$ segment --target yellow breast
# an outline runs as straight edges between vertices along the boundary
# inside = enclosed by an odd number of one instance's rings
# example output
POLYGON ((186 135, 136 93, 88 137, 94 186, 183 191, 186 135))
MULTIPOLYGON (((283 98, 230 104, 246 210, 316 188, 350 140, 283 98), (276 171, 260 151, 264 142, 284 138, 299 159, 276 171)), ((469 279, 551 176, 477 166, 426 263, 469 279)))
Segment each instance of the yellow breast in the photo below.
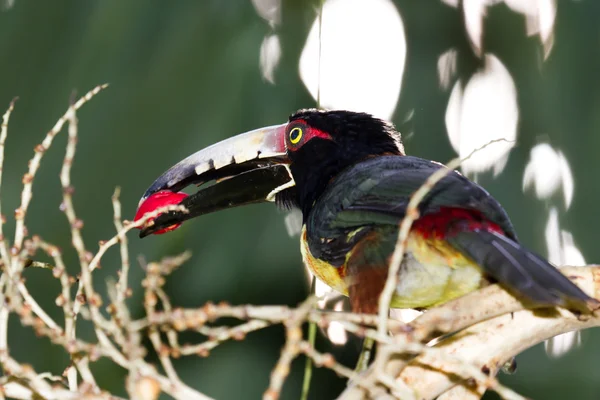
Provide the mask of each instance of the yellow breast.
MULTIPOLYGON (((397 286, 390 306, 394 308, 426 308, 440 304, 463 295, 480 287, 483 281, 482 272, 478 265, 458 252, 443 240, 424 238, 418 233, 414 232, 409 235, 406 251, 399 273, 397 286)), ((313 256, 310 251, 306 237, 306 229, 304 225, 301 235, 301 251, 304 263, 315 276, 336 291, 347 296, 348 292, 345 280, 345 266, 337 268, 328 263, 313 256)))
POLYGON ((344 280, 345 274, 345 266, 337 268, 325 261, 316 258, 311 254, 306 237, 306 226, 303 226, 301 236, 301 251, 304 263, 316 277, 336 291, 347 296, 348 294, 347 287, 344 280))
POLYGON ((463 295, 480 287, 482 283, 482 272, 479 266, 470 259, 464 256, 453 248, 444 240, 425 238, 418 233, 413 232, 409 236, 405 253, 399 273, 398 282, 391 304, 392 308, 426 308, 441 304, 463 295))

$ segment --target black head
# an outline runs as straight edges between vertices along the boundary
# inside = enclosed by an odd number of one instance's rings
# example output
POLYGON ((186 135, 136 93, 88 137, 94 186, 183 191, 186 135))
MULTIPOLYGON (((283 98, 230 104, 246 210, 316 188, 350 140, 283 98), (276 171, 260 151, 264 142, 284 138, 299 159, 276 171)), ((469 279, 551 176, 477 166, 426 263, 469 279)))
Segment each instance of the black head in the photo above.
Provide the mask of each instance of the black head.
POLYGON ((277 194, 278 204, 285 206, 297 206, 302 210, 305 218, 315 202, 332 179, 343 170, 370 157, 385 155, 404 155, 400 135, 391 124, 369 114, 346 111, 324 111, 313 109, 301 110, 290 116, 286 129, 286 147, 292 173, 297 186, 277 194))

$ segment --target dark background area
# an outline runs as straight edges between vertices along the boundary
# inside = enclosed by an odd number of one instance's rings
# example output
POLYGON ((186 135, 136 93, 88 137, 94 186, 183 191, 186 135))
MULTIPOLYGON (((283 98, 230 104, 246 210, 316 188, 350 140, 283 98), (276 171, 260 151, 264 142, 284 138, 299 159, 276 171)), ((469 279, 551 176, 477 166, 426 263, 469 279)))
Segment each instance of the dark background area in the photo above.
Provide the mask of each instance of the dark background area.
MULTIPOLYGON (((15 210, 20 202, 21 179, 33 149, 67 107, 73 89, 80 95, 96 85, 109 82, 110 87, 79 111, 80 137, 72 178, 75 205, 85 224, 83 232, 89 250, 96 251, 98 241, 113 236, 111 197, 115 186, 121 186, 124 215, 132 219, 141 194, 158 175, 177 161, 203 147, 249 129, 282 122, 296 109, 316 105, 298 75, 299 58, 318 6, 317 1, 283 0, 281 23, 274 30, 280 37, 282 51, 274 85, 264 81, 259 68, 259 50, 264 36, 274 31, 257 13, 250 1, 197 0, 161 1, 20 1, 0 12, 0 109, 4 110, 14 96, 19 96, 9 130, 2 190, 3 210, 15 210)), ((549 206, 558 205, 561 228, 571 232, 581 253, 591 263, 600 259, 597 236, 598 152, 600 145, 600 3, 593 1, 558 1, 553 52, 543 63, 539 39, 526 36, 523 17, 502 4, 490 8, 485 23, 484 47, 498 56, 511 73, 517 89, 520 114, 518 140, 504 171, 497 178, 487 172, 477 179, 506 207, 524 244, 544 255, 548 253, 544 238, 549 206), (568 210, 558 201, 536 199, 534 190, 522 191, 523 172, 533 145, 544 141, 564 152, 576 180, 573 202, 568 210)), ((174 304, 187 308, 224 300, 234 304, 298 304, 309 292, 296 237, 288 237, 283 220, 285 215, 269 203, 204 216, 167 235, 140 240, 131 234, 131 255, 153 260, 191 248, 194 258, 174 273, 166 286, 174 304)), ((456 156, 445 131, 444 116, 450 93, 439 88, 436 65, 439 55, 453 46, 459 53, 459 76, 468 78, 479 65, 468 44, 461 12, 439 1, 396 0, 405 28, 407 51, 402 90, 393 120, 405 135, 405 147, 410 154, 445 162, 456 156)), ((209 358, 187 358, 175 362, 184 381, 219 399, 260 398, 284 341, 281 327, 251 334, 245 341, 226 343, 214 350, 209 358)), ((538 399, 596 399, 600 397, 600 337, 596 331, 587 331, 582 346, 559 359, 549 359, 540 345, 518 356, 518 373, 500 379, 523 395, 538 399)), ((66 142, 63 131, 44 160, 34 185, 34 198, 27 223, 28 230, 63 248, 72 273, 77 272, 76 254, 70 250, 69 228, 59 208, 61 192, 58 176, 66 142)), ((60 374, 67 365, 67 356, 11 319, 11 333, 13 354, 38 368, 60 374)), ((43 270, 26 273, 28 288, 54 317, 63 312, 53 304, 59 287, 43 270)), ((316 370, 311 399, 333 398, 346 384, 328 370, 316 370)), ((124 395, 124 371, 102 360, 92 366, 101 385, 124 395)), ((358 342, 334 348, 321 336, 317 345, 350 365, 359 350, 358 342)), ((116 273, 119 250, 113 249, 106 257, 95 281, 98 289, 116 273)), ((297 360, 282 398, 298 398, 304 361, 297 360)), ((135 315, 142 316, 140 281, 144 273, 135 265, 130 279, 135 294, 129 302, 135 315)), ((15 226, 10 217, 6 233, 15 226)))

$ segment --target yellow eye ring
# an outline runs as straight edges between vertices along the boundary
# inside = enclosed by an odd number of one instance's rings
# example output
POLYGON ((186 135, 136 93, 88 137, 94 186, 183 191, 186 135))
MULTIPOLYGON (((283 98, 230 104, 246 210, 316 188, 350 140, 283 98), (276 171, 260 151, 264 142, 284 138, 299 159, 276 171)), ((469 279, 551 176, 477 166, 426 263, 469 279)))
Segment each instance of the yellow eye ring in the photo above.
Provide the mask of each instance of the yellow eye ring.
POLYGON ((290 143, 294 144, 298 144, 302 138, 303 134, 302 128, 298 127, 294 127, 289 133, 289 137, 290 143))

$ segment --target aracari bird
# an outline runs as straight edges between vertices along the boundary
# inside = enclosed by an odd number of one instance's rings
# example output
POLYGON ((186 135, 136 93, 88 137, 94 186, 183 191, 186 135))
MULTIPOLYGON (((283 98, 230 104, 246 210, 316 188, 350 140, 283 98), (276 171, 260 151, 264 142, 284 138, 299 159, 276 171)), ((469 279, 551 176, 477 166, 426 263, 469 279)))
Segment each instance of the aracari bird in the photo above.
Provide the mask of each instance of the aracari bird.
MULTIPOLYGON (((140 236, 168 231, 190 218, 231 207, 272 200, 285 207, 298 207, 302 213, 301 252, 305 263, 317 277, 335 290, 349 297, 353 312, 376 313, 380 294, 386 281, 390 261, 410 197, 437 170, 445 167, 433 161, 406 155, 399 134, 392 125, 368 114, 345 111, 322 111, 311 109, 295 112, 285 124, 258 129, 230 138, 199 151, 178 163, 157 179, 143 195, 138 214, 166 203, 181 203, 190 213, 168 212, 159 216, 142 230, 140 236), (177 192, 192 184, 202 187, 198 192, 188 197, 177 192)), ((598 302, 587 295, 545 259, 522 246, 504 209, 488 192, 456 171, 450 171, 432 189, 419 205, 420 216, 411 228, 391 307, 424 309, 443 303, 493 282, 497 282, 516 295, 540 306, 559 306, 582 310, 598 307, 598 302)))

